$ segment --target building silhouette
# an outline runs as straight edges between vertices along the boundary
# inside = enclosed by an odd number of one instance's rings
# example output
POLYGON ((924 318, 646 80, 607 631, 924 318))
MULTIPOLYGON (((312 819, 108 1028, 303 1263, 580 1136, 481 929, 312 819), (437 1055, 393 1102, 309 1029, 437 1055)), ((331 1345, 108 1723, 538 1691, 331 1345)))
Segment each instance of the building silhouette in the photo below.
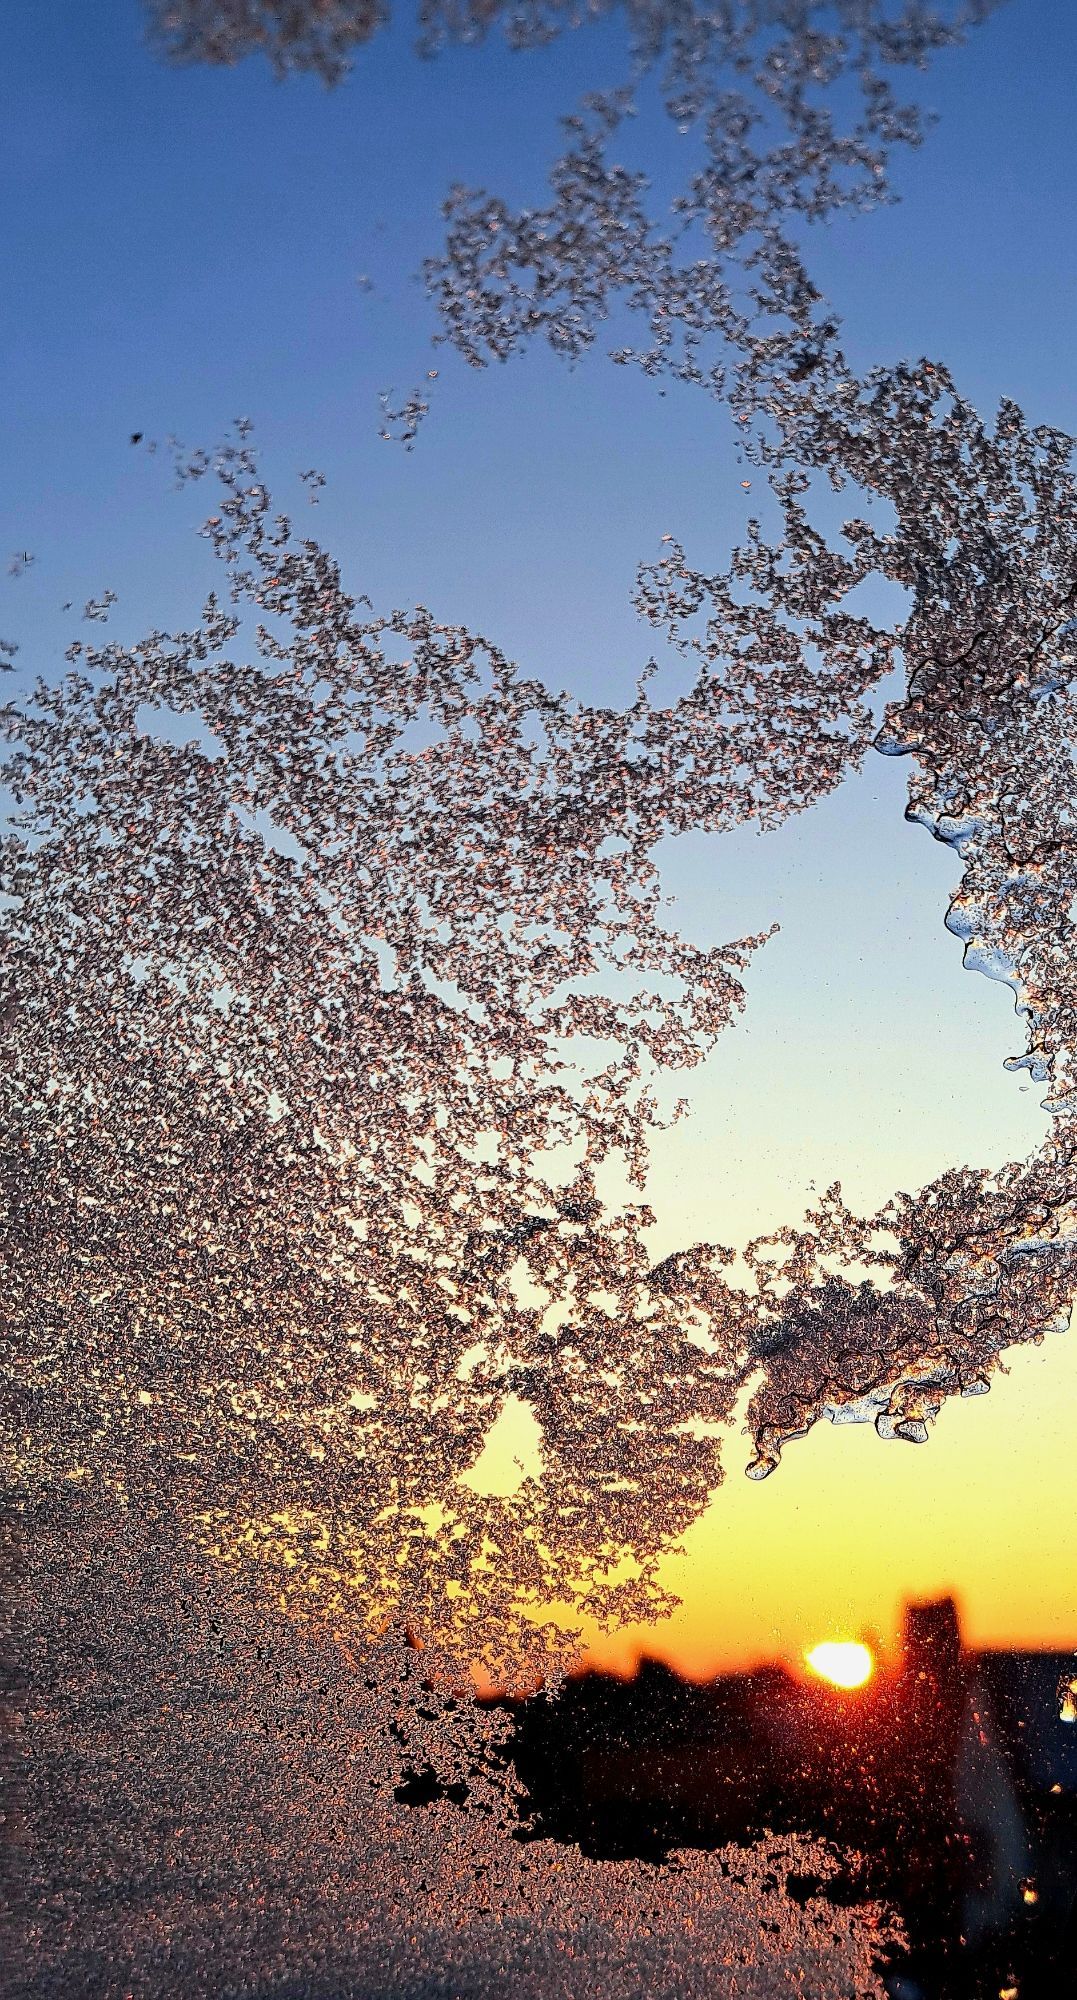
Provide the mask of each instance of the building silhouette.
POLYGON ((592 1670, 573 1678, 557 1692, 507 1704, 514 1712, 513 1760, 525 1794, 523 1836, 571 1840, 593 1856, 663 1858, 680 1845, 716 1846, 794 1829, 825 1837, 842 1859, 842 1872, 826 1891, 843 1898, 882 1897, 899 1908, 908 1934, 908 1952, 886 1972, 894 2000, 992 2000, 1012 1990, 1023 2000, 1077 2000, 1077 1941, 1073 1911, 1077 1882, 1077 1729, 1062 1722, 1055 1691, 1070 1656, 1039 1652, 966 1650, 953 1599, 907 1607, 899 1659, 880 1666, 864 1688, 847 1692, 776 1666, 693 1683, 659 1660, 644 1659, 631 1679, 592 1670))

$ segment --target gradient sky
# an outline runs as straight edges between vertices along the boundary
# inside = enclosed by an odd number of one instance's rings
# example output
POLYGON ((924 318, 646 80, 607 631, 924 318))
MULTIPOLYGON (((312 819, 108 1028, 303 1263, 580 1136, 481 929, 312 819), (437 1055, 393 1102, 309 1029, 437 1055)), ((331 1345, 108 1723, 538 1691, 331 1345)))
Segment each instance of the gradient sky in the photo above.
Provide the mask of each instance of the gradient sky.
MULTIPOLYGON (((532 670, 591 697, 624 698, 650 650, 628 602, 634 569, 673 531, 702 568, 722 563, 748 512, 723 412, 675 384, 667 392, 597 356, 573 372, 541 353, 479 374, 427 346, 432 321, 413 271, 438 241, 438 201, 453 178, 538 201, 561 110, 615 71, 620 35, 610 22, 521 58, 493 43, 419 63, 401 26, 360 55, 355 76, 333 95, 307 79, 277 86, 260 63, 232 72, 167 71, 144 49, 136 0, 58 0, 5 21, 8 86, 0 146, 5 186, 0 633, 22 641, 21 666, 53 672, 73 628, 59 607, 111 586, 121 594, 115 636, 193 619, 209 579, 201 491, 172 494, 165 466, 129 449, 130 431, 212 444, 235 413, 253 417, 271 485, 298 511, 295 473, 317 465, 330 483, 313 525, 380 609, 416 600, 485 632, 532 670), (412 455, 379 440, 378 391, 409 389, 439 367, 433 409, 412 455), (23 579, 3 578, 9 553, 27 547, 39 560, 23 579)), ((959 1161, 990 1165, 1027 1153, 1046 1129, 1035 1088, 1000 1066, 1021 1044, 1008 990, 961 971, 960 948, 941 924, 956 858, 902 821, 904 768, 874 757, 861 777, 779 835, 680 840, 663 857, 686 927, 701 940, 783 925, 750 972, 750 1008, 695 1086, 696 1118, 655 1146, 656 1247, 744 1236, 799 1215, 810 1188, 840 1176, 852 1201, 874 1203, 959 1161)), ((890 1630, 901 1596, 957 1587, 978 1640, 1077 1641, 1070 1524, 1076 1510, 1077 1344, 1063 1336, 1021 1356, 988 1398, 947 1409, 928 1448, 880 1444, 871 1431, 818 1427, 763 1487, 740 1479, 748 1440, 730 1439, 728 1482, 669 1574, 686 1605, 658 1643, 692 1667, 789 1650, 869 1623, 890 1630)), ((812 232, 812 270, 846 319, 850 355, 859 366, 927 351, 945 360, 981 408, 1013 394, 1033 416, 1077 429, 1072 332, 1077 304, 1073 78, 1077 73, 1077 11, 1052 0, 1012 0, 966 49, 939 62, 918 87, 940 122, 921 152, 897 157, 898 207, 812 232)), ((655 171, 667 176, 678 139, 655 128, 655 171)))

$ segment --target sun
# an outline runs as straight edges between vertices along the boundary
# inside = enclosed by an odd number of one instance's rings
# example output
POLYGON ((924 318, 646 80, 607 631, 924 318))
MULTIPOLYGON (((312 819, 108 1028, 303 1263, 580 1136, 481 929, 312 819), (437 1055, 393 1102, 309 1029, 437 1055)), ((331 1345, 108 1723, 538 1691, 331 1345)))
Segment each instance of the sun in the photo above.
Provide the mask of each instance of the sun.
POLYGON ((861 1687, 869 1680, 874 1670, 874 1661, 870 1650, 860 1642, 842 1641, 821 1642, 806 1653, 805 1658, 811 1670, 821 1678, 840 1688, 849 1690, 861 1687))

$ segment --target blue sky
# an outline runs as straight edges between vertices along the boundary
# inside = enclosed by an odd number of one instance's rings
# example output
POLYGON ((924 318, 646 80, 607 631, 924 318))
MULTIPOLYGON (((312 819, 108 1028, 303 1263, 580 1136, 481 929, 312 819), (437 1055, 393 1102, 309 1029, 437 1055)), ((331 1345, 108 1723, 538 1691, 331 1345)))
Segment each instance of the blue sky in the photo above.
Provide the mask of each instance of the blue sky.
MULTIPOLYGON (((176 571, 170 545, 182 508, 153 505, 149 554, 146 516, 161 479, 126 447, 130 430, 212 440, 236 411, 253 415, 275 471, 321 464, 333 482, 321 521, 343 523, 378 598, 417 596, 486 627, 576 684, 608 682, 640 650, 626 596, 634 564, 672 526, 702 555, 722 551, 744 516, 722 413, 688 391, 659 398, 655 386, 596 358, 573 373, 544 354, 477 375, 443 353, 436 406, 411 457, 378 440, 378 390, 423 380, 430 313, 411 272, 438 240, 438 200, 452 178, 539 197, 559 113, 615 69, 621 39, 612 23, 564 37, 546 50, 515 56, 496 41, 423 63, 411 54, 406 20, 361 52, 353 77, 334 94, 310 78, 277 84, 261 61, 227 72, 165 69, 144 47, 138 0, 19 9, 7 26, 7 105, 1 133, 7 276, 1 312, 4 531, 12 546, 31 545, 71 592, 120 577, 134 612, 136 556, 148 603, 176 571)), ((855 359, 865 362, 928 349, 952 363, 971 396, 986 404, 1009 392, 1037 413, 1077 427, 1069 338, 1076 302, 1072 79, 1077 70, 1077 17, 1055 0, 1011 0, 966 49, 943 57, 916 86, 940 123, 921 152, 897 156, 898 208, 811 232, 814 268, 846 319, 855 359)), ((655 163, 663 173, 679 143, 670 129, 655 163)))

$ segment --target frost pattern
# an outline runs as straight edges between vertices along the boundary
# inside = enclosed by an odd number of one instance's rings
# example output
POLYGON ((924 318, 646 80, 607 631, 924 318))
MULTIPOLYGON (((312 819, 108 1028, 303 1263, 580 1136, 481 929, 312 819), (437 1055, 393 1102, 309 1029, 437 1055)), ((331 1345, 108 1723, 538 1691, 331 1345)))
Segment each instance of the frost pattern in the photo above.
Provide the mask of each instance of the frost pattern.
MULTIPOLYGON (((570 355, 589 343, 615 277, 686 337, 678 361, 663 329, 647 361, 721 388, 691 357, 713 335, 737 356, 729 393, 745 455, 778 500, 785 534, 769 543, 757 521, 722 575, 693 570, 677 542, 639 575, 639 610, 697 670, 690 692, 666 707, 651 701, 647 668, 624 709, 589 708, 520 675, 492 643, 419 611, 382 617, 347 594, 330 555, 274 517, 245 431, 215 459, 224 497, 206 529, 231 581, 190 633, 70 650, 71 674, 5 711, 18 830, 5 844, 4 1118, 13 1160, 8 1208, 22 1407, 8 1437, 13 1468, 26 1483, 86 1464, 125 1489, 169 1472, 204 1493, 205 1531, 319 1580, 341 1619, 392 1609, 500 1672, 518 1652, 564 1649, 551 1602, 612 1622, 661 1607, 654 1564, 720 1482, 716 1430, 747 1383, 759 1474, 820 1415, 873 1417, 882 1433, 918 1439, 946 1394, 981 1388, 1001 1348, 1063 1321, 1073 1295, 1070 718, 1075 596, 1071 441, 1004 405, 992 430, 931 362, 854 377, 782 221, 870 198, 892 140, 917 136, 878 78, 878 64, 922 61, 970 20, 842 6, 831 35, 801 3, 780 10, 632 11, 639 62, 656 62, 718 148, 690 216, 754 274, 746 308, 698 261, 690 294, 634 205, 643 187, 599 158, 627 101, 595 101, 546 218, 492 213, 450 235, 441 301, 448 333, 475 360, 541 332, 570 355), (653 847, 668 832, 779 822, 832 789, 872 743, 914 759, 910 814, 961 852, 964 878, 948 917, 971 963, 1013 984, 1029 1045, 1012 1060, 1051 1084, 1054 1132, 1040 1156, 993 1177, 962 1168, 861 1218, 831 1189, 815 1213, 744 1251, 754 1290, 730 1283, 731 1249, 701 1244, 650 1268, 643 1203, 609 1203, 602 1177, 615 1161, 642 1190, 649 1128, 672 1114, 662 1077, 697 1064, 744 999, 737 977, 761 937, 701 952, 661 925, 653 847), (477 1494, 466 1476, 509 1398, 533 1412, 543 1471, 504 1499, 477 1494), (811 519, 817 476, 887 508, 887 527, 852 518, 835 546, 811 519), (852 71, 865 89, 868 125, 843 140, 810 93, 852 71), (745 153, 760 120, 717 86, 727 70, 764 94, 790 137, 776 152, 745 153), (845 604, 872 577, 903 588, 909 615, 889 629, 845 604), (877 739, 868 697, 895 666, 907 683, 877 739), (537 273, 527 304, 513 273, 537 273)), ((230 53, 259 38, 299 64, 298 28, 339 36, 334 10, 237 15, 214 12, 230 53)), ((559 26, 558 12, 510 17, 516 40, 559 26)), ((211 466, 169 441, 180 483, 211 466)))
POLYGON ((336 84, 348 72, 355 50, 367 42, 388 19, 388 8, 376 0, 146 0, 150 37, 176 63, 199 62, 228 67, 256 52, 266 55, 278 77, 293 72, 314 72, 328 85, 336 84))
POLYGON ((989 430, 930 363, 852 382, 836 351, 808 389, 768 394, 772 460, 796 454, 890 503, 891 527, 847 522, 841 550, 827 547, 803 507, 808 474, 771 469, 786 534, 771 546, 755 525, 723 577, 694 573, 675 544, 640 579, 640 606, 697 664, 695 685, 673 704, 653 704, 645 675, 625 709, 587 707, 524 677, 492 644, 421 611, 380 618, 346 592, 332 557, 273 513, 245 434, 216 456, 222 499, 206 530, 229 575, 231 609, 212 595, 196 628, 128 647, 74 642, 66 678, 3 710, 17 823, 3 847, 8 1311, 21 1333, 8 1453, 23 1491, 87 1468, 145 1506, 166 1477, 221 1553, 248 1548, 341 1629, 390 1615, 498 1675, 571 1646, 550 1605, 611 1624, 663 1609, 654 1567, 721 1481, 717 1429, 749 1382, 757 1473, 821 1415, 873 1417, 882 1434, 919 1438, 946 1395, 981 1388, 1002 1348, 1064 1321, 1074 1294, 1072 1057, 1070 612, 1076 580, 1071 442, 1005 408, 989 430), (698 1244, 651 1267, 645 1202, 608 1198, 610 1168, 643 1187, 649 1130, 679 1112, 664 1077, 697 1065, 744 1001, 739 976, 762 936, 703 951, 664 926, 652 849, 669 830, 777 823, 829 791, 864 754, 873 732, 865 696, 901 657, 908 691, 888 708, 878 747, 913 758, 911 813, 960 848, 966 870, 949 918, 973 960, 1012 980, 1028 1027, 1024 1062, 1051 1085, 1055 1126, 1043 1152, 994 1176, 962 1167, 862 1218, 832 1188, 805 1222, 745 1248, 752 1289, 732 1282, 730 1248, 698 1244), (541 1440, 541 1473, 504 1498, 478 1493, 466 1476, 510 1397, 530 1408, 541 1440), (912 608, 891 632, 841 606, 870 574, 904 584, 912 608), (253 658, 235 658, 244 613, 253 624, 253 658))
MULTIPOLYGON (((988 17, 998 0, 892 0, 628 0, 579 5, 576 0, 420 0, 417 46, 428 56, 449 44, 480 42, 498 26, 511 47, 526 51, 602 15, 624 14, 627 74, 562 120, 568 144, 550 173, 547 201, 515 210, 499 196, 457 185, 447 194, 445 250, 425 261, 425 279, 445 339, 475 368, 522 352, 537 338, 571 361, 587 353, 603 324, 621 312, 642 326, 642 342, 614 347, 613 359, 727 394, 751 368, 748 351, 762 316, 770 321, 768 344, 804 380, 817 364, 818 343, 834 329, 797 249, 797 226, 892 200, 888 171, 895 148, 920 144, 927 122, 915 103, 896 94, 889 72, 919 70, 988 17), (611 147, 640 109, 651 84, 686 145, 683 182, 666 213, 654 212, 647 175, 612 158, 611 147), (789 319, 793 290, 818 310, 789 319)), ((279 75, 312 70, 331 86, 348 74, 355 53, 389 18, 379 0, 146 0, 152 39, 172 60, 228 65, 262 52, 279 75)), ((395 411, 386 400, 382 434, 411 446, 428 404, 419 388, 395 411)))
POLYGON ((755 1848, 683 1853, 662 1868, 587 1859, 566 1845, 522 1842, 503 1772, 501 1718, 428 1683, 423 1657, 389 1637, 352 1662, 318 1630, 290 1627, 247 1565, 204 1571, 169 1513, 155 1520, 152 1555, 137 1510, 104 1506, 82 1484, 67 1488, 63 1508, 33 1510, 22 1636, 36 1663, 34 1697, 15 1740, 25 1776, 18 1814, 9 1795, 6 1858, 17 1863, 21 1895, 6 1928, 5 1992, 35 2000, 187 1994, 198 2000, 242 1993, 321 2000, 402 1993, 419 2000, 462 1994, 563 2000, 589 1992, 683 2000, 885 1999, 878 1958, 901 1942, 899 1926, 876 1902, 843 1907, 840 1867, 827 1842, 780 1835, 755 1848), (414 1756, 420 1731, 429 1741, 442 1793, 402 1780, 401 1755, 414 1756))
MULTIPOLYGON (((817 364, 818 344, 834 329, 797 248, 799 224, 825 220, 839 210, 865 211, 892 198, 887 177, 894 147, 921 143, 925 120, 916 105, 896 97, 886 71, 919 67, 988 16, 992 3, 940 8, 855 1, 668 5, 668 0, 646 0, 625 9, 634 61, 626 83, 592 96, 563 123, 569 145, 550 172, 547 202, 515 210, 499 197, 457 185, 446 200, 446 248, 424 266, 445 338, 476 368, 518 354, 538 338, 573 362, 590 349, 602 324, 622 313, 641 325, 642 343, 615 346, 611 358, 724 395, 752 373, 761 320, 770 323, 765 345, 771 358, 781 351, 797 379, 806 380, 817 364), (655 212, 646 174, 611 157, 611 145, 641 107, 647 80, 655 80, 664 107, 686 144, 686 171, 667 211, 655 212), (787 309, 794 290, 813 310, 791 318, 787 309)), ((510 34, 523 43, 552 31, 564 16, 554 7, 510 18, 510 34)))
MULTIPOLYGON (((919 1439, 946 1395, 983 1388, 1002 1349, 1066 1321, 1074 1295, 1073 691, 1077 662, 1073 443, 1006 403, 987 425, 930 361, 855 376, 792 238, 794 222, 883 197, 890 148, 919 134, 880 72, 924 59, 984 12, 786 4, 627 9, 637 77, 657 69, 670 111, 706 152, 664 235, 648 212, 646 184, 608 157, 633 100, 614 90, 574 119, 542 213, 455 191, 445 255, 426 270, 447 337, 477 365, 543 340, 575 359, 623 304, 645 319, 646 342, 614 354, 728 397, 749 478, 783 523, 776 538, 754 520, 724 571, 701 571, 672 537, 637 579, 640 614, 693 668, 689 691, 663 704, 646 662, 622 708, 588 706, 520 671, 487 637, 351 595, 330 552, 274 514, 245 425, 217 455, 168 446, 179 483, 213 476, 221 493, 205 532, 228 580, 186 632, 72 642, 67 672, 2 709, 13 827, 0 846, 0 1137, 10 1379, 0 1421, 8 1504, 2 1556, 20 1575, 15 1636, 35 1682, 14 1739, 24 1778, 13 1824, 27 1993, 208 1992, 257 1969, 273 1992, 492 1990, 571 1992, 880 1994, 878 1953, 899 1941, 884 1911, 830 1904, 831 1852, 799 1838, 681 1858, 660 1875, 490 1837, 519 1831, 500 1720, 454 1692, 473 1661, 506 1682, 557 1671, 584 1616, 609 1625, 662 1613, 656 1565, 722 1480, 719 1432, 747 1387, 758 1474, 819 1417, 873 1419, 883 1435, 919 1439), (910 759, 910 816, 958 851, 964 873, 947 918, 971 965, 1011 985, 1026 1041, 1012 1059, 1048 1088, 1054 1129, 1038 1156, 993 1175, 961 1167, 861 1218, 833 1186, 798 1226, 734 1249, 700 1243, 652 1265, 645 1191, 649 1133, 685 1108, 673 1092, 743 1005, 741 977, 763 935, 701 951, 663 922, 654 848, 669 832, 777 825, 831 791, 874 748, 910 759), (541 1470, 501 1496, 470 1477, 499 1414, 521 1404, 533 1416, 541 1470), (891 627, 849 606, 873 578, 906 593, 891 627), (861 117, 841 133, 819 100, 850 77, 862 88, 861 117), (826 483, 866 512, 824 534, 815 502, 826 483), (877 729, 871 697, 895 669, 904 688, 877 729)), ((228 63, 253 50, 335 82, 384 16, 341 0, 187 0, 150 11, 173 56, 228 63)), ((431 11, 426 39, 477 38, 496 20, 522 45, 577 21, 556 5, 431 11)), ((419 390, 385 424, 409 447, 428 404, 419 390)), ((101 626, 117 599, 109 590, 84 609, 101 626)))
MULTIPOLYGON (((91 1463, 129 1491, 168 1472, 232 1519, 262 1517, 270 1542, 294 1537, 344 1577, 370 1617, 388 1600, 423 1624, 448 1597, 468 1647, 494 1643, 482 1605, 514 1591, 538 1606, 564 1593, 632 1615, 645 1582, 603 1581, 653 1504, 683 1527, 718 1480, 716 1445, 682 1436, 686 1421, 727 1416, 744 1370, 733 1331, 705 1352, 678 1286, 653 1284, 640 1235, 651 1215, 641 1203, 604 1215, 595 1177, 613 1158, 640 1184, 663 1073, 693 1067, 744 1000, 738 975, 760 938, 702 951, 662 926, 651 847, 667 821, 650 705, 588 711, 520 676, 494 647, 421 611, 382 620, 362 614, 325 551, 272 518, 246 442, 221 454, 222 504, 208 526, 236 602, 255 612, 255 662, 233 660, 239 618, 212 597, 197 629, 134 646, 73 644, 69 675, 5 711, 18 828, 4 844, 4 1127, 14 1152, 6 1197, 22 1392, 9 1440, 23 1482, 91 1463), (542 1425, 544 1477, 494 1507, 460 1484, 507 1394, 528 1397, 542 1425)), ((717 1282, 707 1255, 687 1291, 717 1282)))

